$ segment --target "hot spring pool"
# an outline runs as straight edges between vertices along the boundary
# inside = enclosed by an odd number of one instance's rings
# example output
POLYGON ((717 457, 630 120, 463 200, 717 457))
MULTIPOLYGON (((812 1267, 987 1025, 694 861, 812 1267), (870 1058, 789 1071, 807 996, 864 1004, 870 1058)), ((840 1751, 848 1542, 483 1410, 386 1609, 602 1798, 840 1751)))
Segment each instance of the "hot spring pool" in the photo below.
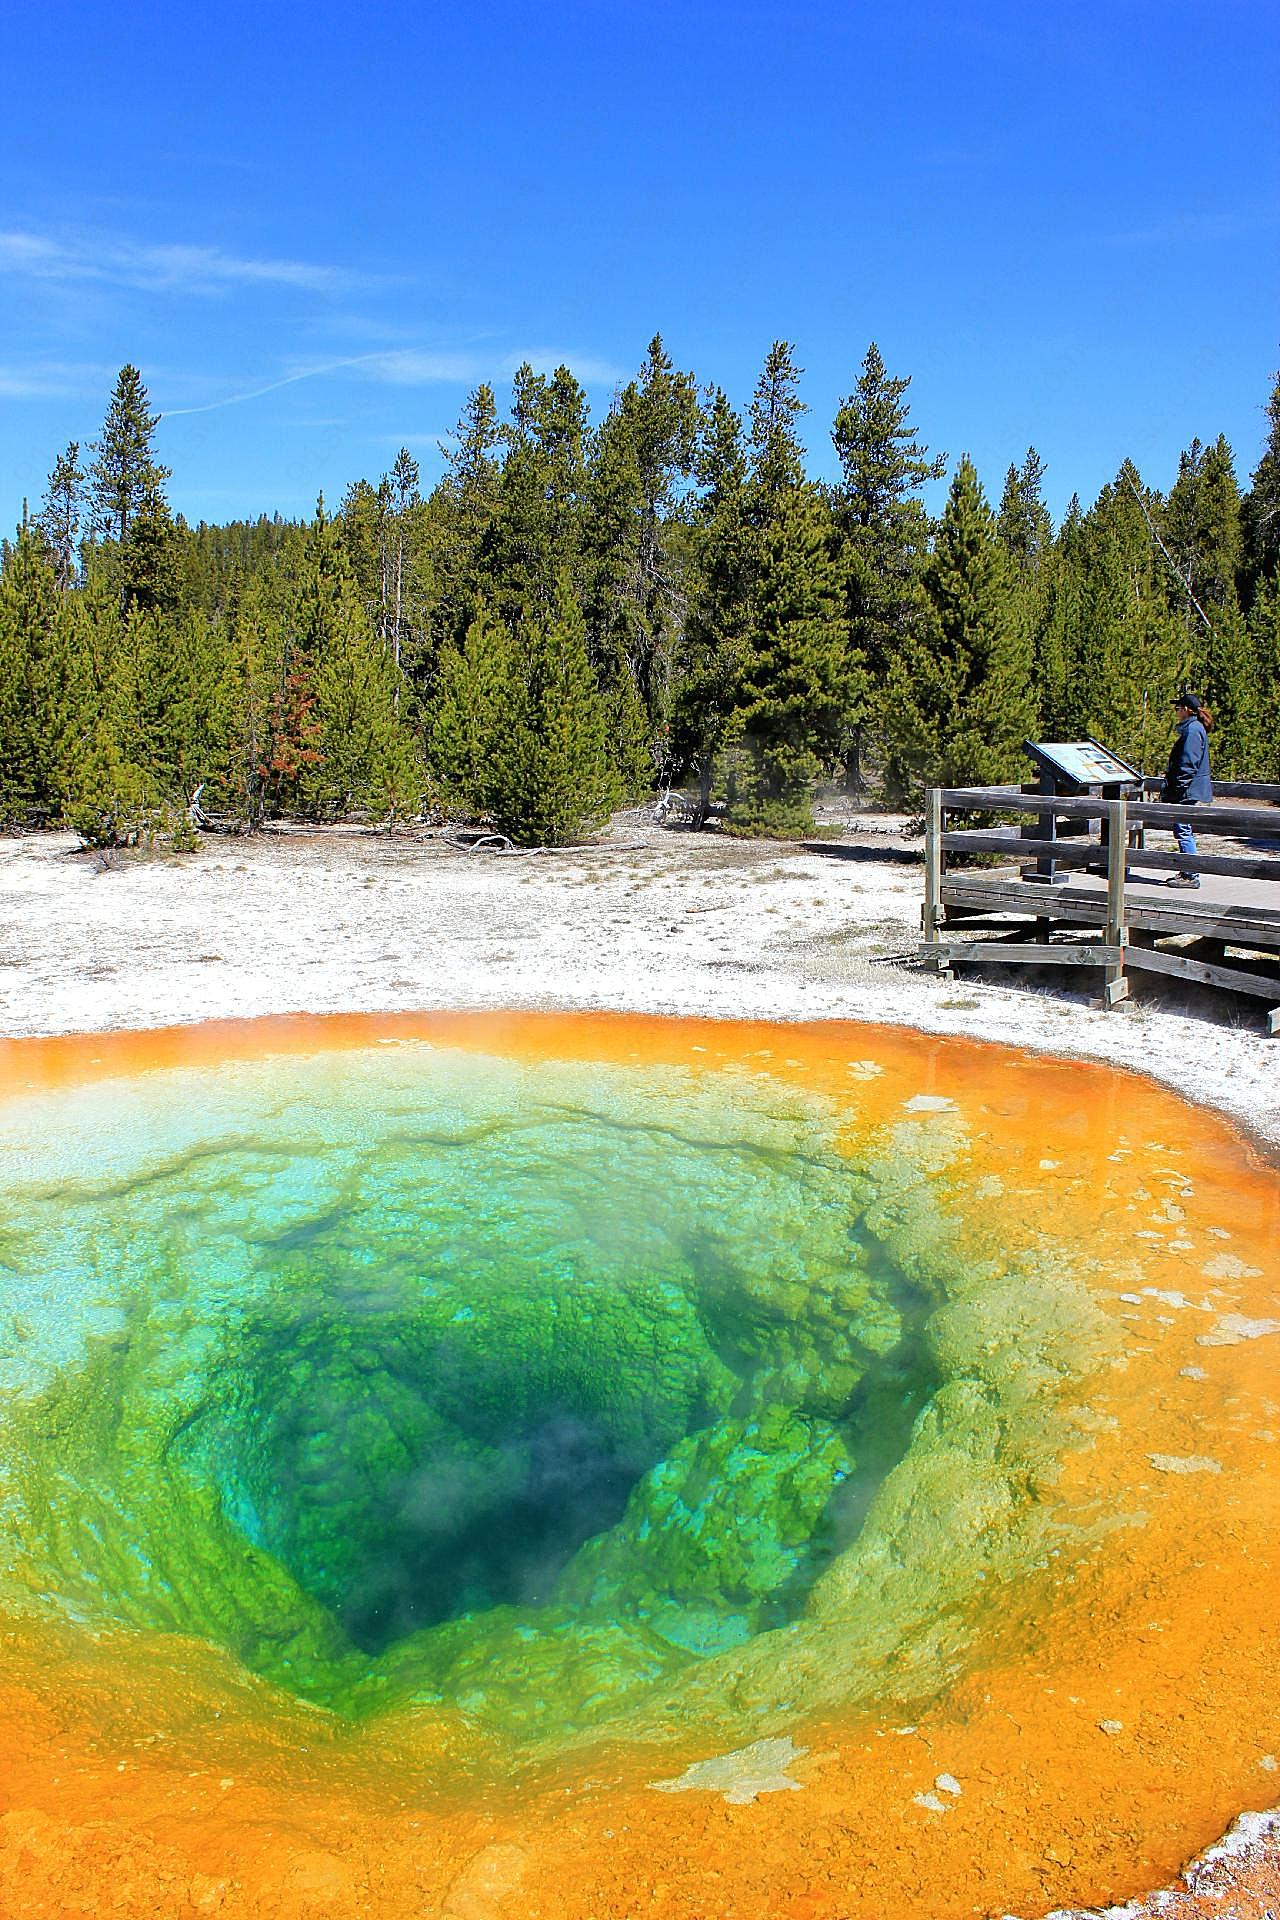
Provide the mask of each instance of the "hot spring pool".
POLYGON ((0 1056, 0 1610, 9 1647, 0 1716, 30 1888, 45 1881, 50 1914, 127 1858, 138 1911, 487 1915, 965 1913, 1100 1900, 1154 1883, 1264 1791, 1280 1740, 1276 1695, 1274 1447, 1280 1442, 1276 1179, 1223 1124, 1130 1077, 871 1028, 481 1017, 295 1021, 7 1046, 0 1056))

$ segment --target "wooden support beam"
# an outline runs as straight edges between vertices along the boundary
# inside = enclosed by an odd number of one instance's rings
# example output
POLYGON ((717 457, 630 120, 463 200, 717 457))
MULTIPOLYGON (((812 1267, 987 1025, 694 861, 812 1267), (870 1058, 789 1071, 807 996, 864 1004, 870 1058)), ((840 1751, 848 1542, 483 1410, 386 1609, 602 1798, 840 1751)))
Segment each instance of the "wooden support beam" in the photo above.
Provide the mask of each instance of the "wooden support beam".
POLYGON ((1123 947, 1128 936, 1125 932, 1125 861, 1128 856, 1128 824, 1125 817, 1125 796, 1122 792, 1119 801, 1107 801, 1107 947, 1123 947))
POLYGON ((1054 919, 1103 924, 1105 920, 1105 898, 1099 893, 1085 895, 1062 888, 1054 888, 999 876, 960 875, 952 873, 946 876, 943 883, 943 901, 947 906, 956 905, 983 912, 1006 911, 1028 918, 1050 917, 1054 919))
POLYGON ((1014 920, 1002 915, 999 907, 973 907, 949 905, 945 908, 944 927, 968 930, 983 927, 1002 933, 1021 928, 1029 935, 1041 923, 1030 915, 1018 915, 1014 920))
MULTIPOLYGON (((1280 911, 1180 896, 1176 901, 1159 891, 1149 899, 1130 893, 1126 904, 1129 926, 1223 938, 1230 944, 1280 949, 1280 911)), ((958 905, 987 911, 1002 910, 1024 917, 1050 916, 1054 921, 1087 925, 1106 924, 1106 898, 1100 893, 1074 888, 1057 888, 995 876, 949 874, 943 879, 943 905, 958 905)))
POLYGON ((1123 977, 1123 952, 1128 938, 1125 920, 1125 876, 1128 851, 1127 836, 1128 832, 1126 798, 1122 795, 1108 803, 1108 816, 1105 826, 1107 838, 1107 913, 1105 938, 1108 948, 1120 950, 1120 960, 1107 966, 1104 985, 1104 998, 1109 1006, 1128 996, 1128 986, 1123 977))
POLYGON ((1103 942, 1011 944, 1006 942, 977 940, 949 942, 937 949, 952 964, 961 961, 1038 965, 1083 965, 1112 968, 1122 965, 1127 950, 1103 942))
POLYGON ((925 896, 923 910, 923 934, 926 944, 936 944, 943 918, 941 891, 943 868, 943 812, 941 791, 935 788, 928 791, 926 797, 925 882, 925 896))
POLYGON ((1132 946, 1127 951, 1126 962, 1129 967, 1210 985, 1267 999, 1274 999, 1280 995, 1280 978, 1270 978, 1241 969, 1211 964, 1180 953, 1158 948, 1137 948, 1132 946))

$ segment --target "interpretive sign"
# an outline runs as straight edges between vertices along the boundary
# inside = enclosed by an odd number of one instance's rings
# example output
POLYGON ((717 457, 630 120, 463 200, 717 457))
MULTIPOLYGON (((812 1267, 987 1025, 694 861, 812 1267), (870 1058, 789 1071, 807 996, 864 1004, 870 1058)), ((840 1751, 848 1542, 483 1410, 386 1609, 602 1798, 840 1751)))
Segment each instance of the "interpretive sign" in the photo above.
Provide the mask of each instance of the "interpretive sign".
POLYGON ((1047 770, 1056 777, 1050 790, 1061 791, 1098 785, 1120 786, 1141 782, 1141 771, 1124 761, 1110 749, 1091 739, 1078 742, 1026 742, 1026 750, 1043 771, 1047 770))

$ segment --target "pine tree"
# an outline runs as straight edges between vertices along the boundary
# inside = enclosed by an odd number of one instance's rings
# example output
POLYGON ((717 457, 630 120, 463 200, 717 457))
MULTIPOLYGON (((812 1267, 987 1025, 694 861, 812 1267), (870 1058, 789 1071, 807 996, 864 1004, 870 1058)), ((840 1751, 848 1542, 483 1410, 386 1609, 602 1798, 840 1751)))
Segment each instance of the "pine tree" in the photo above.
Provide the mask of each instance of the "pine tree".
POLYGON ((51 647, 42 662, 34 691, 34 705, 40 749, 42 811, 51 819, 63 818, 74 764, 101 703, 102 667, 104 630, 113 636, 120 622, 117 605, 87 587, 60 597, 51 637, 51 647))
POLYGON ((391 511, 390 484, 385 475, 376 488, 366 478, 353 482, 343 495, 336 522, 344 554, 370 621, 383 635, 389 630, 390 580, 387 527, 391 511))
POLYGON ((174 721, 183 692, 183 665, 169 631, 154 614, 135 606, 125 610, 112 660, 110 677, 103 706, 110 719, 112 737, 125 762, 144 770, 157 796, 175 794, 180 786, 178 729, 174 721))
POLYGON ((619 796, 619 784, 609 751, 608 715, 588 657, 584 624, 567 573, 558 579, 551 609, 527 622, 522 638, 525 652, 524 683, 513 706, 510 726, 498 743, 495 758, 495 787, 491 808, 496 824, 519 844, 564 845, 607 818, 619 796))
POLYGON ((120 371, 100 436, 93 446, 96 457, 90 469, 90 496, 96 532, 123 545, 136 515, 142 510, 148 499, 162 493, 164 481, 170 477, 170 470, 157 462, 152 439, 160 417, 151 411, 147 390, 137 369, 128 363, 120 371))
POLYGON ((998 533, 1018 572, 1023 577, 1034 576, 1042 565, 1052 539, 1052 524, 1042 496, 1042 483, 1046 469, 1034 447, 1029 447, 1020 468, 1009 466, 997 520, 998 533))
MULTIPOLYGON (((672 517, 679 482, 693 473, 700 418, 693 375, 676 371, 659 335, 653 336, 639 378, 622 389, 595 439, 588 476, 584 533, 585 607, 592 653, 608 677, 611 694, 631 711, 636 693, 647 712, 654 742, 664 738, 670 715, 673 652, 684 602, 684 583, 672 517)), ((653 774, 647 746, 639 772, 653 774)))
POLYGON ((23 686, 26 665, 22 631, 6 584, 14 563, 11 559, 0 581, 0 830, 22 818, 29 804, 28 793, 30 782, 26 713, 24 709, 23 686))
POLYGON ((1266 445, 1252 476, 1251 490, 1242 503, 1242 528, 1243 544, 1241 594, 1246 609, 1252 605, 1255 596, 1280 566, 1280 373, 1276 374, 1266 409, 1269 426, 1266 445))
POLYGON ((117 560, 122 606, 126 612, 133 608, 161 615, 175 614, 181 601, 182 587, 180 536, 158 481, 148 487, 138 505, 117 560))
POLYGON ((503 444, 493 389, 485 383, 470 393, 451 440, 438 443, 446 471, 426 507, 425 534, 433 580, 432 603, 429 614, 428 673, 446 646, 460 645, 480 600, 489 570, 488 551, 499 506, 502 471, 499 450, 503 444))
POLYGON ((22 529, 0 576, 0 820, 24 819, 46 824, 62 817, 69 773, 101 695, 101 682, 94 668, 94 643, 109 633, 117 618, 113 604, 97 605, 89 593, 58 593, 55 574, 32 528, 22 529), (95 633, 94 614, 102 621, 95 633))
POLYGON ((401 447, 388 481, 391 501, 391 534, 388 571, 391 588, 391 613, 390 630, 395 676, 394 703, 398 712, 401 698, 401 678, 406 637, 406 624, 410 581, 408 568, 413 548, 412 530, 422 504, 420 490, 420 467, 407 448, 401 447))
POLYGON ((125 756, 119 744, 112 713, 100 713, 69 769, 64 807, 67 822, 87 846, 107 848, 135 845, 153 839, 173 823, 172 811, 165 808, 149 773, 125 756))
POLYGON ((1167 559, 1165 581, 1171 612, 1182 621, 1191 677, 1207 699, 1215 716, 1214 761, 1220 772, 1244 779, 1261 754, 1258 732, 1260 713, 1254 647, 1236 592, 1244 555, 1241 503, 1230 445, 1223 436, 1206 449, 1198 441, 1181 457, 1179 475, 1165 506, 1163 536, 1167 559))
POLYGON ((518 672, 513 635, 481 601, 461 646, 449 644, 441 654, 426 750, 434 787, 447 807, 464 815, 481 816, 501 801, 502 790, 496 778, 497 758, 502 740, 523 700, 523 681, 518 672))
POLYGON ((919 443, 905 398, 910 378, 889 376, 875 342, 868 348, 854 392, 840 405, 831 434, 841 464, 842 480, 833 495, 833 510, 842 544, 847 586, 850 703, 844 748, 846 785, 855 790, 862 785, 861 759, 865 730, 881 731, 889 664, 911 634, 919 635, 928 616, 920 581, 929 538, 929 523, 919 489, 945 472, 945 462, 919 443))
POLYGON ((607 716, 607 752, 614 772, 617 790, 614 804, 636 801, 652 790, 656 766, 660 778, 668 762, 670 746, 670 726, 662 726, 655 740, 653 725, 632 673, 628 670, 619 674, 612 684, 600 688, 607 716))
POLYGON ((789 484, 776 493, 772 518, 760 537, 749 624, 745 636, 731 732, 741 749, 731 774, 727 824, 737 832, 792 836, 813 832, 811 787, 833 756, 847 702, 847 658, 842 608, 843 585, 827 505, 815 487, 789 484))
POLYGON ((1160 502, 1144 488, 1136 469, 1127 460, 1079 525, 1078 546, 1080 567, 1079 632, 1076 637, 1073 709, 1080 722, 1076 731, 1098 737, 1145 771, 1158 771, 1167 759, 1172 698, 1190 678, 1193 661, 1182 614, 1170 612, 1167 588, 1168 564, 1151 537, 1160 502))
POLYGON ((113 584, 110 568, 100 547, 91 542, 84 550, 84 577, 79 591, 65 598, 63 605, 66 610, 79 610, 82 617, 78 625, 78 635, 90 699, 101 702, 106 696, 123 630, 119 595, 113 584))
POLYGON ((200 773, 207 787, 202 802, 208 811, 223 815, 253 833, 266 817, 274 703, 280 681, 284 639, 276 609, 272 605, 262 576, 250 575, 225 625, 220 664, 210 698, 207 759, 200 773))
POLYGON ((643 492, 635 445, 617 403, 592 443, 583 526, 583 610, 587 626, 589 650, 603 685, 615 703, 639 706, 646 720, 642 760, 631 771, 637 784, 652 779, 655 769, 654 746, 662 739, 667 707, 666 656, 658 657, 641 586, 639 553, 643 492))
POLYGON ((289 602, 282 610, 282 643, 274 663, 276 672, 267 760, 266 811, 273 814, 309 805, 317 769, 323 756, 323 724, 316 710, 316 679, 334 627, 346 627, 354 616, 351 603, 358 598, 353 575, 342 548, 341 537, 325 511, 322 495, 314 518, 308 528, 289 602))
POLYGON ((1088 732, 1088 716, 1082 697, 1080 657, 1087 644, 1084 621, 1084 566, 1081 528, 1083 516, 1078 498, 1073 494, 1058 535, 1042 561, 1037 578, 1040 605, 1033 629, 1035 691, 1042 737, 1052 740, 1073 740, 1088 732))
POLYGON ((182 597, 185 604, 197 605, 210 616, 229 616, 247 579, 273 571, 283 574, 295 570, 298 554, 306 540, 306 527, 277 515, 270 517, 261 514, 255 522, 240 521, 214 527, 202 522, 194 529, 185 530, 182 540, 182 597))
POLYGON ((95 694, 82 728, 66 755, 63 772, 65 818, 86 844, 106 848, 149 842, 178 826, 181 810, 172 791, 173 769, 165 720, 172 697, 172 658, 158 649, 154 618, 135 610, 126 617, 106 612, 105 597, 100 595, 93 636, 98 655, 94 662, 95 694))
POLYGON ((748 512, 747 459, 741 420, 718 387, 709 397, 704 413, 697 474, 702 491, 692 511, 691 594, 679 645, 672 725, 672 749, 678 769, 695 773, 699 787, 697 825, 703 824, 711 798, 716 765, 728 738, 737 704, 758 559, 758 540, 748 512))
POLYGON ((178 617, 165 622, 162 630, 176 650, 179 666, 174 701, 168 718, 177 792, 185 805, 207 776, 213 749, 217 691, 225 666, 227 640, 223 623, 211 620, 198 608, 188 608, 178 617))
POLYGON ((1240 780, 1266 778, 1257 771, 1266 758, 1267 738, 1264 732, 1265 686, 1260 673, 1253 631, 1232 596, 1232 603, 1218 610, 1204 652, 1200 686, 1214 716, 1213 763, 1219 777, 1240 780))
POLYGON ((759 524, 768 524, 772 503, 789 490, 804 483, 804 451, 797 433, 797 420, 809 410, 797 393, 803 370, 795 365, 793 345, 783 339, 773 342, 753 395, 750 410, 751 476, 759 524))
POLYGON ((507 452, 499 484, 497 508, 487 544, 487 587, 499 613, 513 625, 527 611, 545 610, 552 604, 561 571, 576 580, 581 539, 581 506, 585 474, 584 455, 588 428, 585 392, 567 367, 559 366, 549 378, 535 373, 526 362, 514 375, 512 421, 506 432, 507 452))
POLYGON ((497 453, 504 439, 498 421, 496 402, 492 386, 483 383, 469 395, 451 443, 440 443, 447 471, 445 484, 453 498, 465 537, 464 544, 473 551, 483 538, 496 510, 502 465, 497 453))
POLYGON ((1030 637, 1020 617, 1012 565, 972 463, 965 456, 959 464, 923 579, 935 622, 931 637, 912 637, 891 663, 886 708, 890 789, 905 796, 929 785, 990 784, 1015 777, 1021 767, 1021 749, 1033 723, 1030 637))
POLYGON ((1212 625, 1214 611, 1237 604, 1237 581, 1242 559, 1241 503, 1231 448, 1221 435, 1213 445, 1205 448, 1197 439, 1180 458, 1178 477, 1158 518, 1166 553, 1165 589, 1172 610, 1182 619, 1193 651, 1203 631, 1212 625))
POLYGON ((1274 571, 1258 585, 1249 617, 1249 629, 1255 663, 1258 704, 1256 744, 1257 756, 1251 776, 1268 782, 1280 782, 1280 565, 1279 561, 1274 571))
POLYGON ((1053 529, 1041 492, 1045 467, 1034 447, 1029 447, 1020 468, 1009 466, 997 519, 997 531, 1011 562, 1019 619, 1031 639, 1034 703, 1038 717, 1059 703, 1060 691, 1052 674, 1044 675, 1048 662, 1048 633, 1054 617, 1055 601, 1052 578, 1053 529))
POLYGON ((57 460, 49 478, 40 519, 41 528, 53 559, 56 583, 60 592, 66 593, 75 582, 78 569, 77 552, 83 512, 86 475, 80 464, 80 443, 72 440, 57 460))
POLYGON ((779 340, 772 345, 752 398, 745 484, 737 479, 736 424, 723 406, 717 424, 722 472, 734 479, 719 510, 741 517, 737 527, 722 517, 722 528, 732 534, 727 563, 704 606, 701 665, 715 676, 733 663, 724 689, 733 702, 721 736, 733 749, 726 757, 727 825, 736 832, 793 835, 813 831, 810 786, 832 759, 851 697, 843 582, 829 509, 821 493, 804 480, 804 458, 795 423, 807 409, 797 393, 800 375, 790 343, 779 340), (740 613, 732 611, 730 597, 742 589, 740 613))
POLYGON ((39 687, 42 660, 50 650, 57 609, 56 574, 43 556, 34 528, 23 525, 0 576, 0 825, 28 816, 46 796, 48 742, 41 726, 39 687))
POLYGON ((319 818, 333 819, 358 811, 371 811, 379 817, 407 818, 417 813, 425 786, 416 745, 394 705, 398 676, 392 654, 352 594, 339 600, 315 678, 315 710, 319 755, 303 774, 302 791, 307 811, 319 818))
POLYGON ((398 813, 417 811, 422 782, 414 796, 416 752, 397 709, 398 673, 389 642, 373 629, 337 531, 320 510, 311 531, 293 639, 292 675, 307 701, 301 746, 294 778, 297 803, 312 817, 333 819, 357 810, 385 812, 387 803, 398 813))

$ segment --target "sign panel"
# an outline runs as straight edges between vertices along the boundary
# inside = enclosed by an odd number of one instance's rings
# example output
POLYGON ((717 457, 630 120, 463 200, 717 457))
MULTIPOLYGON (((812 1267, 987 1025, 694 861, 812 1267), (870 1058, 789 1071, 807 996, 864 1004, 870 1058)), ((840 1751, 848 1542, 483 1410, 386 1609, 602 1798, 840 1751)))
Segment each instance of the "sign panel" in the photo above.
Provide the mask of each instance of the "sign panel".
POLYGON ((1090 740, 1080 742, 1028 743, 1028 751, 1039 761, 1049 766, 1068 780, 1082 786, 1098 784, 1124 784, 1142 779, 1141 773, 1102 745, 1090 740))

